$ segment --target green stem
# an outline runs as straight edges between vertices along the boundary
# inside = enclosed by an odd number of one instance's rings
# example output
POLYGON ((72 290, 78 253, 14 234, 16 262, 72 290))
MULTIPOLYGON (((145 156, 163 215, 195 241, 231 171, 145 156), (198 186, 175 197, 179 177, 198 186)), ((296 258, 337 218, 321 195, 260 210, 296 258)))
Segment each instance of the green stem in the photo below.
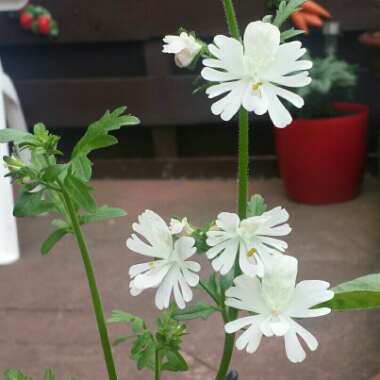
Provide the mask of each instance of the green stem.
MULTIPOLYGON (((239 155, 238 178, 238 213, 241 220, 246 219, 248 188, 248 177, 249 155, 249 126, 248 113, 245 109, 241 108, 239 114, 239 155)), ((223 354, 217 375, 215 380, 225 380, 230 364, 234 346, 235 334, 225 334, 223 354)), ((240 40, 240 33, 232 0, 223 0, 223 3, 227 21, 231 35, 236 39, 240 40)), ((238 316, 238 310, 230 307, 228 314, 228 321, 235 320, 238 316)), ((237 257, 237 259, 234 267, 234 277, 237 277, 241 273, 237 257)))
POLYGON ((113 357, 105 321, 102 303, 97 286, 94 272, 88 250, 87 245, 81 230, 77 214, 70 198, 61 184, 62 192, 72 226, 74 235, 76 239, 82 258, 87 276, 89 286, 91 294, 97 322, 100 337, 108 373, 109 380, 117 380, 117 376, 113 357))
POLYGON ((226 17, 229 30, 232 37, 239 40, 240 38, 239 28, 238 25, 235 10, 233 5, 232 0, 223 0, 223 4, 226 17))
POLYGON ((158 349, 156 349, 155 354, 155 380, 160 380, 161 376, 161 359, 160 350, 158 349))
POLYGON ((248 185, 248 177, 249 155, 249 126, 248 113, 245 109, 241 108, 239 115, 239 168, 238 172, 239 184, 238 207, 238 211, 240 219, 242 220, 246 218, 247 207, 248 185))

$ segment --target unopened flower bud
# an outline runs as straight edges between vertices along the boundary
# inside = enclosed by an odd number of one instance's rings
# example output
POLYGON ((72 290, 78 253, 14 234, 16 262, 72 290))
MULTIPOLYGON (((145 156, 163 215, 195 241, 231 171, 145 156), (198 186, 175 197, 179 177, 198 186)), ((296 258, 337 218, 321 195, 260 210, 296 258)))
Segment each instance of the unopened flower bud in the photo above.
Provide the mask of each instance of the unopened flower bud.
POLYGON ((179 36, 169 35, 165 36, 163 40, 164 44, 162 52, 167 53, 175 55, 175 62, 177 66, 182 68, 190 65, 199 53, 202 47, 202 44, 196 40, 194 36, 183 31, 179 36))

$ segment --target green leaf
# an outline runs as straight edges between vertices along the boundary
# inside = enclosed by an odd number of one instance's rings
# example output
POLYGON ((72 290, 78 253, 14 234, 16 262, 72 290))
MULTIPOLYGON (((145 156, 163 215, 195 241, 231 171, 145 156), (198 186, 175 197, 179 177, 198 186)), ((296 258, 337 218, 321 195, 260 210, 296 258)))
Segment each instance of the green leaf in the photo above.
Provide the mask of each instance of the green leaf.
POLYGON ((91 178, 92 174, 92 163, 88 158, 87 156, 83 155, 79 155, 71 159, 71 164, 73 172, 75 175, 84 180, 87 181, 91 178))
POLYGON ((167 359, 167 362, 162 365, 162 370, 165 371, 179 372, 180 371, 186 371, 189 369, 188 365, 183 357, 179 352, 180 351, 174 351, 170 350, 164 353, 167 359))
POLYGON ((48 237, 43 243, 41 247, 41 251, 42 255, 44 255, 48 254, 58 241, 68 233, 68 231, 65 227, 65 229, 57 229, 51 233, 48 237))
POLYGON ((267 205, 264 199, 260 194, 256 194, 251 197, 247 204, 247 216, 249 217, 262 215, 267 209, 267 205))
POLYGON ((4 372, 4 376, 6 380, 31 380, 33 379, 29 377, 24 374, 20 371, 15 369, 9 369, 4 372))
POLYGON ((23 191, 20 196, 16 202, 13 213, 17 217, 21 217, 34 216, 49 212, 55 209, 53 203, 49 201, 43 199, 43 191, 33 193, 29 192, 23 191))
POLYGON ((218 304, 219 304, 219 298, 220 296, 215 273, 214 273, 206 280, 202 280, 201 279, 199 288, 204 288, 212 299, 218 304))
POLYGON ((102 118, 89 126, 85 134, 78 142, 75 146, 72 155, 73 171, 76 175, 85 180, 89 180, 91 176, 91 161, 86 158, 93 150, 109 147, 117 143, 118 141, 114 136, 108 135, 109 132, 120 129, 121 127, 126 126, 136 125, 140 123, 139 119, 131 115, 125 115, 126 107, 120 107, 112 112, 107 111, 102 118))
POLYGON ((111 208, 106 205, 103 206, 95 210, 95 212, 91 214, 87 214, 80 217, 80 222, 81 224, 85 224, 96 221, 100 221, 126 216, 127 214, 123 209, 119 208, 111 208))
POLYGON ((55 376, 52 370, 53 369, 47 369, 45 372, 43 379, 44 380, 55 380, 55 376))
POLYGON ((376 274, 372 274, 361 277, 348 282, 343 283, 332 289, 335 294, 334 298, 315 307, 315 308, 322 307, 329 307, 334 310, 340 311, 357 310, 380 308, 380 273, 376 274))
POLYGON ((69 173, 66 177, 64 184, 67 191, 74 201, 78 206, 83 208, 87 212, 91 213, 95 212, 96 208, 96 204, 93 198, 90 193, 93 189, 80 179, 76 177, 69 173))
POLYGON ((226 275, 222 276, 220 276, 220 285, 222 293, 224 294, 226 290, 230 288, 232 286, 235 275, 234 270, 234 268, 232 268, 226 275))
POLYGON ((7 128, 0 130, 0 143, 4 143, 13 142, 17 144, 21 142, 29 141, 27 142, 34 140, 33 135, 27 132, 11 128, 7 128))
POLYGON ((66 164, 54 164, 44 169, 42 177, 43 181, 47 182, 48 183, 54 182, 58 177, 68 169, 68 165, 66 164))
POLYGON ((292 28, 288 30, 281 33, 281 42, 284 42, 288 40, 297 36, 306 33, 302 30, 296 29, 294 28, 292 28))
POLYGON ((203 301, 201 301, 193 305, 188 307, 182 310, 178 310, 173 314, 173 318, 176 320, 180 321, 187 320, 191 320, 201 318, 205 320, 207 320, 210 315, 217 311, 220 311, 220 309, 214 306, 210 305, 203 301))
POLYGON ((300 8, 306 0, 283 0, 279 5, 276 14, 274 21, 273 19, 273 24, 279 28, 291 15, 293 13, 300 9, 300 8))
POLYGON ((113 341, 112 345, 114 346, 117 346, 125 342, 132 337, 128 336, 122 336, 117 338, 113 341))

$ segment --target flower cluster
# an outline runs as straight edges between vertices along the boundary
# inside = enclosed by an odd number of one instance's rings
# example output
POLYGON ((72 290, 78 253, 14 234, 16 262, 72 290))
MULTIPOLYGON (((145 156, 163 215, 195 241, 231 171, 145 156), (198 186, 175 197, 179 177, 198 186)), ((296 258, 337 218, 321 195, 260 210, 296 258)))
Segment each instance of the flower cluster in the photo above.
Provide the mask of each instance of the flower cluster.
MULTIPOLYGON (((287 243, 275 237, 290 234, 291 228, 287 223, 289 216, 286 210, 279 206, 258 216, 253 216, 241 221, 236 214, 224 212, 219 214, 215 224, 207 233, 207 243, 210 247, 206 253, 214 270, 224 275, 233 268, 237 255, 242 275, 235 278, 234 285, 225 292, 227 306, 250 312, 250 316, 237 319, 226 324, 225 329, 227 333, 233 333, 248 326, 236 342, 236 347, 250 353, 256 351, 263 336, 284 336, 287 356, 292 362, 299 362, 305 359, 305 353, 297 338, 297 334, 303 338, 310 349, 315 350, 318 344, 316 339, 292 318, 320 317, 330 312, 328 308, 312 308, 333 297, 333 292, 328 290, 329 284, 322 281, 304 281, 295 285, 298 263, 296 258, 282 254, 287 249, 287 243)), ((127 241, 127 247, 134 252, 153 258, 152 261, 132 266, 129 272, 131 277, 130 292, 135 296, 149 288, 157 288, 155 302, 158 309, 168 308, 172 293, 177 306, 182 309, 193 297, 191 288, 197 286, 199 282, 198 272, 201 268, 199 262, 188 260, 196 253, 195 240, 191 236, 193 229, 185 218, 181 220, 172 219, 169 227, 159 215, 147 209, 133 225, 133 230, 143 238, 133 234, 127 241)))
MULTIPOLYGON (((215 102, 211 108, 212 113, 221 117, 225 121, 231 120, 241 107, 258 115, 268 113, 274 125, 280 128, 285 127, 291 123, 292 119, 291 115, 279 99, 283 98, 297 108, 303 107, 304 103, 303 98, 283 87, 297 88, 307 86, 311 81, 308 71, 312 66, 312 61, 299 59, 305 55, 306 50, 299 41, 286 42, 281 44, 281 34, 279 28, 269 23, 261 21, 250 22, 246 28, 242 42, 233 38, 218 34, 214 39, 213 43, 208 45, 208 57, 203 60, 204 69, 200 73, 205 80, 213 84, 206 89, 207 96, 212 99, 224 95, 221 99, 215 102)), ((196 58, 201 49, 201 45, 190 35, 184 32, 179 36, 167 36, 163 39, 166 44, 162 52, 175 54, 175 59, 178 65, 182 67, 187 66, 196 58)))

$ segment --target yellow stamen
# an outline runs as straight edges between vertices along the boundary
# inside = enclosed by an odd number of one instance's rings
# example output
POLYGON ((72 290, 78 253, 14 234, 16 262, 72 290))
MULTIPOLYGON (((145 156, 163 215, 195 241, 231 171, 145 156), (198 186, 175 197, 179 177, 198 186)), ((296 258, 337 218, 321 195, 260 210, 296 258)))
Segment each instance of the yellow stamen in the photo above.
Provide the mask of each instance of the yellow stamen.
POLYGON ((272 311, 272 315, 275 316, 277 316, 281 314, 280 310, 276 309, 273 309, 272 311))
POLYGON ((155 263, 153 262, 149 262, 148 266, 149 264, 149 267, 154 268, 155 267, 155 263))
POLYGON ((250 257, 254 255, 257 251, 255 248, 251 248, 247 253, 247 256, 250 257))
POLYGON ((255 93, 263 84, 263 83, 259 81, 259 82, 256 83, 252 85, 252 88, 255 93))

